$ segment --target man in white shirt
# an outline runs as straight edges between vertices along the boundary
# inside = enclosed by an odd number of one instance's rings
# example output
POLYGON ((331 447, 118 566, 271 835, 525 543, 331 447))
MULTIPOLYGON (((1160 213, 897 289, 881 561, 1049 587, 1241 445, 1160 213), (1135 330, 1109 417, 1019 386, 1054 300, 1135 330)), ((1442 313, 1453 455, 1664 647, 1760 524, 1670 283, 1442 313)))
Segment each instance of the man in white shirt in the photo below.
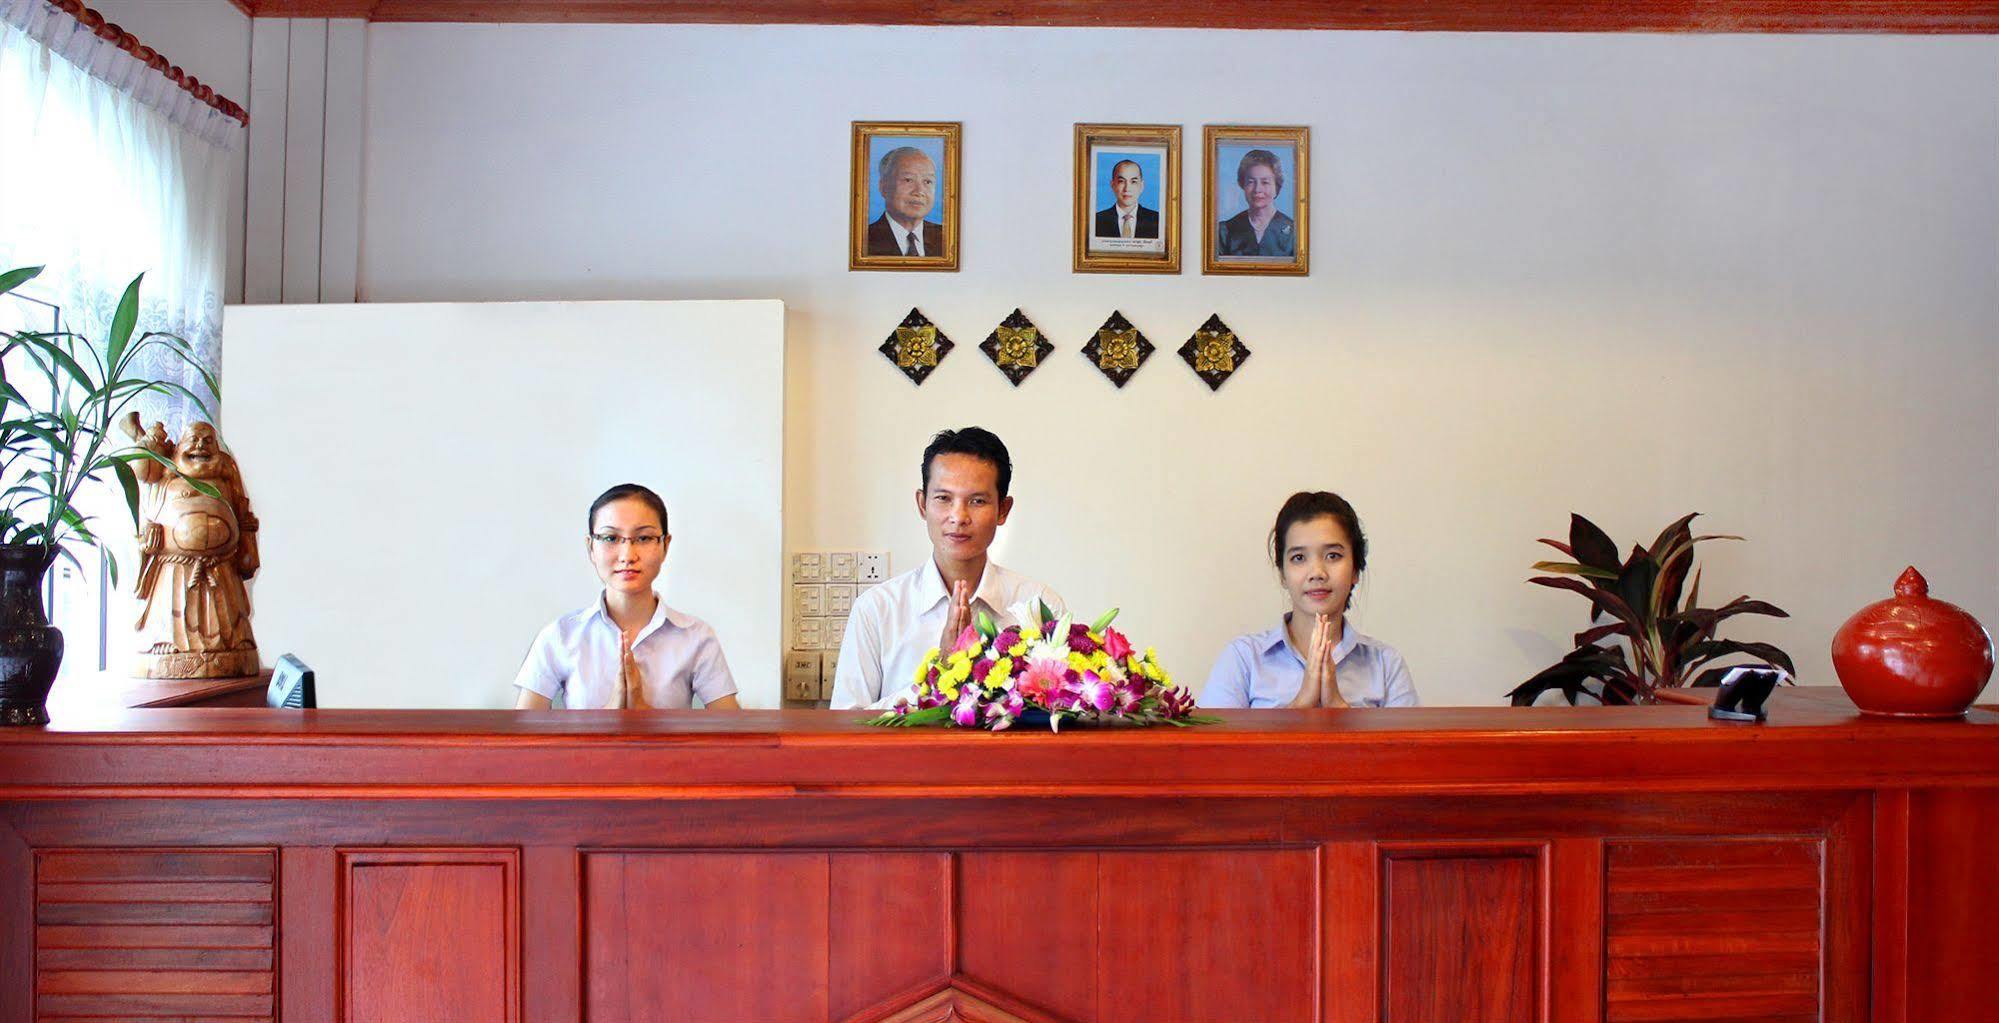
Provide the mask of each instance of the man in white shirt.
POLYGON ((915 671, 932 649, 947 649, 982 610, 1001 628, 1024 623, 1038 600, 1059 614, 1065 607, 1053 590, 990 562, 988 548, 1012 508, 1010 455, 998 437, 980 427, 939 432, 924 451, 923 486, 914 496, 932 542, 932 556, 916 569, 894 577, 862 594, 854 603, 840 650, 831 705, 835 709, 891 707, 914 687, 915 671))

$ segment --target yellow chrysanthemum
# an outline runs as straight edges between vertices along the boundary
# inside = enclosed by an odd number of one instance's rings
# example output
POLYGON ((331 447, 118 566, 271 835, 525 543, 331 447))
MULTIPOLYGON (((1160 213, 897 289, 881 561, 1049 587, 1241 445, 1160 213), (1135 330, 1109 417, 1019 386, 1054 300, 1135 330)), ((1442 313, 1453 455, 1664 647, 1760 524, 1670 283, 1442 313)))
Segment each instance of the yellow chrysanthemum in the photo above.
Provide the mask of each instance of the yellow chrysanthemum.
POLYGON ((1025 655, 1028 645, 1025 641, 1017 643, 1005 653, 1010 657, 1020 657, 1025 655))

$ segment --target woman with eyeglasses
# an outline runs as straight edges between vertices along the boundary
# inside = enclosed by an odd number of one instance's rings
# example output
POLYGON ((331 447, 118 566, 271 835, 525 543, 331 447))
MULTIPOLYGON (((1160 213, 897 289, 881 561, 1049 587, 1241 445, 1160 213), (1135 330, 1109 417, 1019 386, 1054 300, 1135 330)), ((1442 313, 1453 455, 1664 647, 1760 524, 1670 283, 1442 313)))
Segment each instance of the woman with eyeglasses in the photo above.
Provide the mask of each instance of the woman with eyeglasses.
POLYGON ((1352 504, 1333 492, 1320 491, 1295 493, 1281 507, 1269 538, 1271 558, 1291 607, 1277 627, 1236 638, 1220 655, 1199 698, 1199 706, 1220 708, 1413 707, 1420 703, 1406 662, 1396 648, 1359 632, 1348 622, 1353 592, 1367 566, 1368 542, 1352 504))
POLYGON ((518 709, 548 709, 559 695, 568 709, 689 708, 697 697, 706 709, 737 709, 736 688, 714 630, 704 622, 667 606, 653 590, 671 541, 665 504, 654 491, 636 484, 620 484, 602 493, 590 507, 587 553, 605 587, 597 600, 551 623, 539 633, 516 678, 518 709))

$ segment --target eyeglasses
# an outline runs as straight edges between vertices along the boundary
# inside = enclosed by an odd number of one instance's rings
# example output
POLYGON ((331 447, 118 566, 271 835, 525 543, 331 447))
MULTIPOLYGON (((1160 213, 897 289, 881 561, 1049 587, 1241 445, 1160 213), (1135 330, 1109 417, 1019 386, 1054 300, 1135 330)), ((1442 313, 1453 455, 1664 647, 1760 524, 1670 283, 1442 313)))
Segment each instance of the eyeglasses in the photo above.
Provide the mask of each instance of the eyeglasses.
POLYGON ((608 548, 623 544, 628 545, 637 551, 644 552, 654 549, 661 544, 663 537, 659 535, 649 534, 626 537, 611 533, 599 533, 589 537, 599 546, 608 548))

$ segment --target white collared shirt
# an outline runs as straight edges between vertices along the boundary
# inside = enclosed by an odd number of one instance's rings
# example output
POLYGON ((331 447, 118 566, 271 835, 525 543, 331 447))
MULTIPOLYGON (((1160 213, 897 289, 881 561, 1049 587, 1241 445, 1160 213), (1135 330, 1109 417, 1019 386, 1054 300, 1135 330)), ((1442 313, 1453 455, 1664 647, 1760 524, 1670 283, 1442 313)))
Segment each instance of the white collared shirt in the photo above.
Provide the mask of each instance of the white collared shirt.
MULTIPOLYGON (((1235 638, 1220 654, 1197 701, 1202 708, 1259 708, 1284 707, 1297 697, 1305 679, 1305 662, 1288 638, 1289 613, 1276 628, 1235 638)), ((1405 660, 1393 647, 1360 633, 1348 621, 1333 654, 1340 694, 1353 707, 1417 707, 1418 698, 1405 660)))
POLYGON ((892 215, 885 214, 888 225, 899 247, 904 250, 902 254, 906 256, 922 256, 926 255, 923 249, 924 225, 927 221, 919 219, 915 231, 911 231, 892 215), (911 240, 912 233, 914 238, 913 244, 911 240))
MULTIPOLYGON (((950 608, 949 592, 933 559, 926 559, 922 567, 892 578, 862 593, 854 602, 837 661, 832 709, 887 707, 914 688, 916 670, 930 651, 938 646, 950 608)), ((1058 615, 1067 610, 1059 596, 1045 586, 988 561, 970 603, 972 612, 985 611, 1001 629, 1026 623, 1035 601, 1043 601, 1058 615)))
MULTIPOLYGON (((597 601, 555 620, 538 634, 513 684, 553 700, 559 696, 567 709, 622 708, 620 629, 610 617, 601 593, 597 601)), ((646 701, 652 708, 689 708, 697 695, 705 705, 737 691, 714 629, 702 620, 675 610, 660 600, 651 619, 638 633, 631 647, 642 677, 646 701)))

